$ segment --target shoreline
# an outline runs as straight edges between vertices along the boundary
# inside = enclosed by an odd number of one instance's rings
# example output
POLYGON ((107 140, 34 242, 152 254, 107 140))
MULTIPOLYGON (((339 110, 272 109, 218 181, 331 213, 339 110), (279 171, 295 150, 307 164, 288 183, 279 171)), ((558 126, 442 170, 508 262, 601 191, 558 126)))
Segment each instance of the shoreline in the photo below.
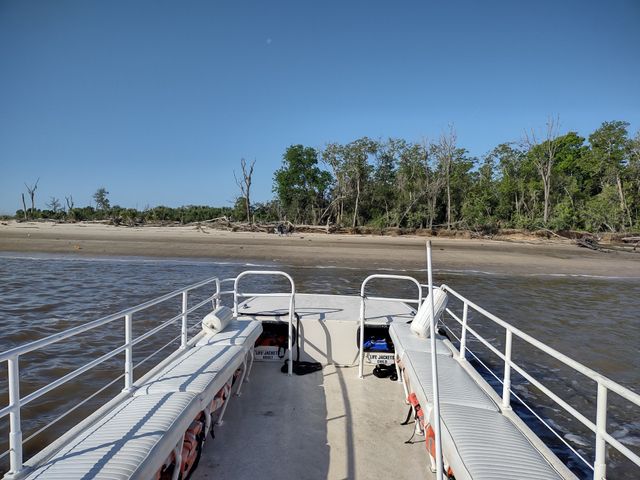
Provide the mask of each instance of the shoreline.
POLYGON ((110 225, 88 223, 64 224, 33 222, 3 222, 0 226, 0 252, 64 254, 82 257, 95 256, 189 258, 247 261, 264 261, 301 266, 314 266, 404 269, 425 269, 425 241, 431 238, 434 252, 434 267, 438 270, 476 271, 501 274, 563 275, 640 278, 640 254, 616 251, 604 252, 591 251, 563 241, 518 241, 410 236, 377 236, 348 234, 296 233, 280 237, 274 234, 250 232, 233 232, 201 228, 197 226, 172 226, 118 227, 110 225))

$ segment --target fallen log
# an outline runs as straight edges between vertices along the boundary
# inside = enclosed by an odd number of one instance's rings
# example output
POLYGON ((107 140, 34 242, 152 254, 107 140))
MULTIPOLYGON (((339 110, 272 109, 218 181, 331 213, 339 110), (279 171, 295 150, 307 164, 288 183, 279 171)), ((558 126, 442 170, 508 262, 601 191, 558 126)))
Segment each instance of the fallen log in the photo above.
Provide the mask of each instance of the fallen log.
POLYGON ((576 239, 576 244, 580 247, 586 248, 597 251, 603 251, 603 248, 599 245, 598 241, 592 238, 587 237, 587 238, 576 239))

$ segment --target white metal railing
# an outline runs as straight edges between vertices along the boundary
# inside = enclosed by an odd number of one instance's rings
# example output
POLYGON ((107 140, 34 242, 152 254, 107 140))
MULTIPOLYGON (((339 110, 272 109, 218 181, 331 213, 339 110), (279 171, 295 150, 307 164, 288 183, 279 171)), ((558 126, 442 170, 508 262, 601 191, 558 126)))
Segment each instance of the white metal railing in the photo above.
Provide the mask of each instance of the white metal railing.
MULTIPOLYGON (((23 441, 21 426, 21 408, 45 394, 125 351, 124 374, 117 378, 124 377, 124 392, 130 391, 132 387, 134 366, 133 357, 133 347, 158 332, 181 320, 180 349, 187 348, 189 328, 188 323, 188 315, 212 301, 214 308, 218 305, 221 293, 220 288, 220 279, 213 277, 148 301, 141 304, 64 331, 11 349, 0 354, 0 362, 6 361, 8 365, 8 378, 9 404, 0 410, 0 419, 9 414, 9 441, 10 475, 14 475, 23 470, 23 457, 22 450, 23 444, 42 431, 41 429, 23 441), (38 389, 22 398, 20 392, 20 376, 19 359, 23 355, 122 319, 125 323, 124 344, 38 389), (132 334, 133 316, 136 313, 172 299, 181 295, 182 307, 180 313, 134 339, 132 334), (192 307, 188 307, 188 296, 191 291, 211 284, 215 283, 215 292, 192 307)), ((49 424, 45 428, 51 425, 75 409, 77 405, 49 424)))
POLYGON ((398 301, 408 303, 417 304, 418 309, 422 303, 422 288, 420 283, 415 278, 408 276, 385 274, 375 274, 369 276, 362 282, 360 292, 361 301, 360 306, 360 311, 359 366, 359 378, 363 378, 364 348, 364 336, 366 300, 379 300, 398 301), (388 279, 409 281, 415 284, 418 289, 418 298, 410 299, 387 297, 366 297, 365 292, 366 286, 370 281, 376 279, 388 279))
POLYGON ((238 317, 238 301, 240 298, 261 297, 289 297, 288 343, 289 359, 288 364, 288 376, 292 376, 293 372, 293 356, 292 352, 293 348, 292 342, 293 330, 293 321, 295 313, 295 284, 293 278, 285 272, 279 271, 255 270, 241 272, 234 280, 234 286, 233 293, 234 297, 233 309, 234 317, 238 317), (286 278, 289 282, 291 286, 291 293, 253 293, 239 292, 238 287, 240 279, 249 276, 266 276, 278 276, 286 278))
MULTIPOLYGON (((445 312, 459 323, 461 328, 459 355, 461 359, 465 359, 467 351, 475 357, 467 345, 467 333, 471 334, 504 362, 504 373, 501 379, 493 374, 503 384, 502 399, 502 407, 506 409, 510 408, 511 395, 518 396, 511 388, 511 369, 515 371, 588 428, 595 433, 595 460, 591 465, 579 454, 577 455, 594 471, 593 478, 599 480, 604 479, 606 475, 606 445, 610 445, 636 465, 640 467, 640 457, 607 432, 607 392, 612 391, 636 406, 640 406, 640 395, 559 352, 497 317, 469 300, 448 286, 443 284, 441 288, 463 303, 462 319, 448 307, 445 312), (595 423, 578 411, 512 360, 513 337, 515 336, 585 376, 597 384, 596 411, 596 419, 595 423), (499 350, 469 325, 469 309, 471 309, 506 330, 504 352, 499 350)), ((577 454, 575 450, 568 445, 577 454)))

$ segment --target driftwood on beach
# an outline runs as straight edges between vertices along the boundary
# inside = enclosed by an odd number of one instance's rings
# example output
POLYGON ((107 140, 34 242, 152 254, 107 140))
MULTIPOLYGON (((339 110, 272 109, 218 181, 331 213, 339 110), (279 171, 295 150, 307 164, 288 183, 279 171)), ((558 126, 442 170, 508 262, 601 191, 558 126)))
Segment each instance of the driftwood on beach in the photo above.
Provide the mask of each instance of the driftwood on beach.
MULTIPOLYGON (((440 226, 431 229, 425 228, 415 228, 358 226, 354 228, 329 223, 324 225, 294 224, 288 221, 257 222, 235 221, 225 215, 189 223, 177 221, 160 221, 152 222, 120 217, 107 219, 76 222, 55 221, 54 224, 76 223, 89 225, 94 224, 112 225, 117 227, 134 228, 177 227, 191 227, 201 233, 208 234, 210 230, 234 232, 249 232, 284 235, 312 233, 357 235, 393 237, 398 236, 413 236, 462 239, 495 240, 520 243, 561 243, 570 244, 595 251, 605 252, 613 250, 635 253, 640 253, 640 236, 637 232, 619 233, 594 233, 582 231, 553 231, 546 228, 532 231, 521 229, 508 229, 474 230, 462 228, 450 229, 440 226)), ((36 223, 53 223, 49 220, 31 220, 36 223)))

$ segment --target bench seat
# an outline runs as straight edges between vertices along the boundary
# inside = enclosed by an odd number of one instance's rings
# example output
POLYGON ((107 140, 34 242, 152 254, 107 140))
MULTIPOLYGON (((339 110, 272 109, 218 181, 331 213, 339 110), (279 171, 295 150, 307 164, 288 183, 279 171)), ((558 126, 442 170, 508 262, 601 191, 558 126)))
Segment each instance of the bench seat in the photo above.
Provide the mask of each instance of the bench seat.
POLYGON ((67 480, 94 479, 115 480, 155 478, 156 472, 182 439, 184 433, 200 410, 194 394, 193 393, 159 393, 128 398, 74 437, 60 450, 28 475, 27 479, 67 480))
POLYGON ((197 342, 196 346, 211 345, 230 345, 239 346, 246 350, 252 349, 263 330, 261 322, 250 320, 242 320, 234 319, 221 331, 213 335, 208 334, 197 342))
POLYGON ((245 362, 245 351, 240 346, 224 345, 204 345, 191 348, 164 368, 156 375, 139 386, 133 395, 138 396, 169 392, 188 392, 197 394, 202 411, 210 404, 215 395, 245 362))
MULTIPOLYGON (((390 325, 389 330, 390 337, 393 342, 396 355, 399 359, 403 359, 405 352, 410 351, 425 352, 430 354, 431 350, 431 339, 418 337, 410 329, 410 324, 403 322, 395 322, 390 325)), ((436 354, 452 357, 452 352, 443 341, 441 336, 436 336, 436 354)))
MULTIPOLYGON (((495 403, 462 367, 459 362, 451 357, 440 355, 438 359, 439 395, 440 404, 452 404, 463 405, 497 412, 499 409, 495 403)), ((432 405, 433 386, 432 381, 431 358, 430 353, 410 351, 404 356, 403 363, 409 382, 409 390, 415 393, 422 406, 432 405)))
POLYGON ((505 478, 521 480, 555 480, 563 478, 511 421, 500 413, 469 406, 441 403, 442 437, 443 455, 452 469, 457 479, 490 480, 505 478))

